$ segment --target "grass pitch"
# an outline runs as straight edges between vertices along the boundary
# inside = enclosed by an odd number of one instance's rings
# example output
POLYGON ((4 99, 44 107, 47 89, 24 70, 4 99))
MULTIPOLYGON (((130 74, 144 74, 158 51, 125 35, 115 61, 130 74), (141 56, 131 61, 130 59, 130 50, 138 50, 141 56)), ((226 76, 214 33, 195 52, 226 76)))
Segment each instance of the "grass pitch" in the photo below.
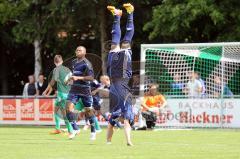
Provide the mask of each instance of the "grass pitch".
POLYGON ((112 145, 106 145, 105 142, 106 131, 105 130, 98 135, 96 141, 92 142, 89 139, 89 131, 81 131, 80 135, 73 140, 68 140, 67 136, 63 134, 57 135, 49 135, 49 132, 53 129, 48 127, 9 127, 0 127, 0 158, 3 159, 110 159, 114 158, 118 159, 160 159, 158 158, 167 159, 227 159, 240 159, 240 130, 218 130, 220 129, 212 130, 177 130, 155 131, 133 131, 133 139, 134 147, 127 147, 125 141, 123 130, 116 131, 113 140, 112 145))

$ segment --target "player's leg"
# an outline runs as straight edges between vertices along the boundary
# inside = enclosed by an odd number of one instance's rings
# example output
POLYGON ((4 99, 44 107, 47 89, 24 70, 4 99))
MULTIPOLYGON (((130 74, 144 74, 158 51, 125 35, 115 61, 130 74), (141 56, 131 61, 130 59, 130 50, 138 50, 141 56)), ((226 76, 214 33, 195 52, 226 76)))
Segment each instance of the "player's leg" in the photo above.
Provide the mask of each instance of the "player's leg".
MULTIPOLYGON (((120 115, 119 113, 121 112, 117 110, 113 110, 113 113, 109 119, 109 121, 107 129, 107 144, 111 144, 112 138, 114 131, 114 127, 116 124, 117 121, 118 123, 118 119, 120 115)), ((114 108, 117 109, 117 107, 114 108)))
POLYGON ((72 134, 71 132, 69 138, 73 137, 72 138, 79 132, 76 130, 80 130, 79 129, 76 123, 77 116, 76 115, 74 112, 75 105, 78 101, 79 99, 78 95, 73 94, 69 93, 67 98, 66 111, 66 116, 72 127, 74 131, 73 132, 72 134))
POLYGON ((126 9, 126 10, 128 14, 128 17, 126 27, 126 33, 122 41, 123 41, 121 47, 123 49, 127 49, 131 47, 130 45, 134 34, 134 28, 133 15, 134 9, 133 5, 129 4, 131 3, 127 3, 122 6, 126 9))
MULTIPOLYGON (((68 116, 71 120, 71 124, 76 134, 79 134, 80 132, 80 128, 77 124, 77 122, 81 120, 83 118, 82 113, 82 112, 84 108, 83 104, 81 100, 80 100, 78 101, 76 102, 78 103, 72 103, 74 104, 74 108, 71 108, 71 111, 67 111, 69 112, 68 115, 68 116)), ((77 98, 78 100, 78 97, 77 98)))
POLYGON ((88 130, 89 126, 89 121, 87 117, 85 115, 85 124, 83 128, 83 130, 88 130))
POLYGON ((69 93, 67 99, 68 100, 67 103, 67 117, 72 126, 75 131, 77 131, 77 133, 79 132, 79 128, 76 123, 77 116, 75 112, 74 113, 75 104, 76 106, 79 101, 79 96, 74 94, 69 93))
MULTIPOLYGON (((110 117, 109 119, 109 117, 111 113, 107 112, 108 113, 103 113, 105 114, 101 113, 101 114, 105 120, 105 121, 109 122, 110 117)), ((121 128, 121 125, 119 121, 116 121, 115 125, 113 125, 119 128, 121 128)))
POLYGON ((133 121, 134 120, 130 117, 125 115, 123 120, 125 121, 123 121, 124 125, 124 131, 127 143, 128 146, 133 146, 131 139, 131 131, 132 127, 131 129, 131 124, 133 121))
POLYGON ((64 120, 66 126, 69 133, 69 138, 72 139, 75 135, 74 131, 73 130, 72 126, 67 117, 66 109, 67 105, 67 101, 68 95, 67 93, 58 92, 58 94, 61 99, 58 104, 59 104, 60 109, 64 120))
POLYGON ((67 117, 73 128, 73 129, 77 131, 78 129, 79 131, 79 128, 76 123, 76 121, 77 117, 75 112, 74 111, 75 104, 71 102, 68 101, 67 108, 67 117))
POLYGON ((84 107, 85 117, 89 120, 91 131, 90 141, 91 140, 95 140, 96 138, 95 120, 95 116, 93 106, 92 108, 93 103, 93 99, 92 96, 81 96, 82 101, 85 108, 84 107))
POLYGON ((124 131, 127 143, 128 146, 132 146, 133 145, 131 141, 131 125, 133 124, 134 120, 134 116, 132 104, 132 100, 131 95, 128 91, 128 89, 125 89, 125 87, 121 89, 119 89, 119 91, 122 96, 125 95, 123 100, 120 100, 122 118, 123 118, 124 127, 124 131))
POLYGON ((115 105, 115 106, 111 114, 112 115, 111 118, 116 119, 116 117, 120 117, 121 120, 124 124, 124 131, 128 146, 132 146, 131 137, 131 127, 130 123, 132 123, 134 118, 132 107, 132 97, 128 87, 128 80, 122 80, 112 83, 112 84, 110 88, 110 107, 111 105, 115 105))
POLYGON ((112 138, 113 134, 113 129, 116 124, 117 121, 118 123, 117 119, 121 114, 120 115, 121 111, 120 108, 118 102, 119 104, 119 99, 117 94, 117 90, 116 90, 114 85, 111 85, 109 95, 110 109, 111 115, 108 121, 110 122, 108 122, 107 135, 107 144, 111 143, 112 138))
POLYGON ((94 121, 95 125, 96 132, 101 132, 101 128, 99 124, 97 116, 95 115, 94 121))
POLYGON ((97 116, 100 115, 101 115, 101 110, 100 112, 101 108, 100 101, 96 98, 93 97, 93 104, 95 116, 95 120, 94 118, 95 122, 96 133, 97 132, 101 132, 101 128, 99 124, 97 116))
POLYGON ((61 121, 59 114, 58 115, 59 106, 55 106, 54 109, 54 114, 55 124, 55 128, 56 130, 60 130, 60 119, 61 121))
POLYGON ((67 125, 68 130, 69 134, 69 139, 70 139, 74 138, 77 133, 78 132, 74 130, 79 128, 76 128, 74 123, 75 119, 75 115, 73 111, 74 111, 74 103, 70 102, 72 101, 67 101, 66 108, 66 118, 65 123, 68 122, 66 123, 70 125, 67 125), (69 130, 70 126, 72 129, 72 131, 69 130))
POLYGON ((113 6, 107 6, 107 8, 114 16, 114 20, 112 28, 112 35, 111 50, 113 50, 117 49, 117 46, 120 50, 120 48, 119 44, 120 46, 121 35, 120 20, 122 14, 122 10, 117 9, 113 6))
POLYGON ((72 131, 72 127, 70 126, 69 125, 69 121, 65 119, 67 118, 64 118, 67 116, 63 114, 65 114, 65 111, 62 110, 66 110, 66 102, 68 94, 60 92, 58 92, 56 101, 55 102, 54 115, 56 126, 56 131, 57 129, 56 133, 60 132, 60 117, 58 111, 61 110, 61 114, 69 131, 72 131))
POLYGON ((85 116, 85 113, 82 117, 81 115, 82 115, 84 110, 84 106, 82 101, 80 97, 79 101, 75 104, 75 109, 79 111, 79 112, 83 112, 78 115, 80 115, 79 118, 83 119, 84 117, 85 123, 85 124, 83 128, 83 130, 87 130, 89 126, 88 124, 88 120, 85 116))
POLYGON ((66 109, 61 108, 61 112, 63 116, 64 121, 67 128, 67 130, 69 134, 69 138, 71 139, 75 136, 74 131, 71 124, 68 119, 67 116, 67 114, 66 109))
POLYGON ((78 127, 77 122, 77 120, 76 122, 77 116, 76 112, 75 114, 74 112, 74 119, 71 123, 71 124, 73 128, 76 132, 78 135, 80 131, 79 125, 78 127))
POLYGON ((121 125, 119 121, 116 121, 116 128, 117 126, 120 130, 121 126, 121 125))
POLYGON ((60 107, 58 106, 56 101, 55 100, 54 113, 55 125, 55 129, 52 133, 51 131, 50 134, 60 134, 61 133, 60 126, 60 121, 61 119, 58 113, 60 107))
POLYGON ((114 126, 113 125, 109 123, 107 129, 108 130, 107 133, 107 144, 111 144, 113 134, 114 130, 113 131, 114 126))
POLYGON ((132 142, 131 141, 131 127, 130 123, 128 119, 125 119, 124 122, 124 131, 127 142, 128 147, 129 146, 133 146, 132 142))
MULTIPOLYGON (((107 135, 106 141, 107 139, 107 144, 111 144, 113 133, 114 131, 113 130, 115 123, 113 123, 112 116, 110 116, 109 120, 107 116, 106 117, 107 121, 108 119, 107 135)), ((109 110, 110 112, 114 111, 111 109, 115 106, 116 102, 115 101, 116 97, 113 91, 114 91, 114 87, 112 86, 110 86, 109 99, 109 104, 110 108, 109 110)))
POLYGON ((57 134, 61 133, 60 128, 60 123, 61 119, 58 113, 59 110, 61 106, 62 96, 60 92, 57 94, 57 99, 55 100, 54 107, 54 112, 55 126, 55 131, 51 132, 51 134, 57 134))

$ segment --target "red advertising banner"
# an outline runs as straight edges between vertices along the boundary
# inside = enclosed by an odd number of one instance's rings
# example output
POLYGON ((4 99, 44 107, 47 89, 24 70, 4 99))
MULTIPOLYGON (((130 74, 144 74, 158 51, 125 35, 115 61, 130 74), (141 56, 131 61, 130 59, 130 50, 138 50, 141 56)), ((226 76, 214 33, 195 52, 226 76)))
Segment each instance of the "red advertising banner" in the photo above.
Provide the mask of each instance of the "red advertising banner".
POLYGON ((53 99, 39 99, 39 120, 42 121, 53 121, 53 99))
POLYGON ((34 99, 22 99, 21 102, 21 120, 27 120, 25 121, 34 120, 34 99))
POLYGON ((16 120, 16 99, 3 99, 3 120, 16 120))

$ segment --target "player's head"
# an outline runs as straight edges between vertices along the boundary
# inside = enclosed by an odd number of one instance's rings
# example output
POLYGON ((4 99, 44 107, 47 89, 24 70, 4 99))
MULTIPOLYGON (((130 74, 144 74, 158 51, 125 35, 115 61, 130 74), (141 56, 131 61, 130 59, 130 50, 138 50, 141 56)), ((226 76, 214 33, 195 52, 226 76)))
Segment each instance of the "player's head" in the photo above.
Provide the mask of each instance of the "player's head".
POLYGON ((158 90, 159 86, 158 84, 150 84, 149 87, 149 94, 152 95, 157 95, 158 94, 158 90))
POLYGON ((105 85, 107 86, 110 85, 110 81, 109 76, 105 75, 102 75, 100 78, 100 82, 105 85))
POLYGON ((121 44, 121 49, 130 49, 131 48, 131 44, 127 41, 122 41, 121 44))
POLYGON ((62 56, 57 54, 56 56, 55 54, 54 60, 54 64, 57 66, 61 65, 63 62, 62 56))
POLYGON ((29 75, 28 77, 29 83, 34 83, 35 81, 34 75, 29 75))
POLYGON ((86 53, 86 48, 83 46, 78 46, 75 51, 75 53, 77 58, 81 58, 85 57, 86 53))

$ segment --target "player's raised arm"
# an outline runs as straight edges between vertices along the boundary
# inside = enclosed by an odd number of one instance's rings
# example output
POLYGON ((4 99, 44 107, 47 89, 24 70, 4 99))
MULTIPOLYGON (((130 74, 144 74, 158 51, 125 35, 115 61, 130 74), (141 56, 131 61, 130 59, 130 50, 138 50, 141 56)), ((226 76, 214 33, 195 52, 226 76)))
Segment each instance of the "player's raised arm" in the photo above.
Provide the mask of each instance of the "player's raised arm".
POLYGON ((53 87, 56 81, 53 79, 52 79, 45 90, 42 94, 42 95, 47 96, 49 96, 51 93, 53 89, 52 87, 53 87))
POLYGON ((75 81, 77 80, 88 81, 93 81, 94 77, 92 76, 78 76, 80 77, 76 76, 72 76, 71 79, 75 81))
MULTIPOLYGON (((51 93, 53 89, 54 84, 55 86, 56 80, 59 76, 59 70, 58 72, 56 68, 54 68, 53 73, 52 79, 51 80, 48 85, 46 89, 42 94, 42 95, 47 96, 49 96, 51 93)), ((56 62, 55 65, 57 66, 56 62)))

